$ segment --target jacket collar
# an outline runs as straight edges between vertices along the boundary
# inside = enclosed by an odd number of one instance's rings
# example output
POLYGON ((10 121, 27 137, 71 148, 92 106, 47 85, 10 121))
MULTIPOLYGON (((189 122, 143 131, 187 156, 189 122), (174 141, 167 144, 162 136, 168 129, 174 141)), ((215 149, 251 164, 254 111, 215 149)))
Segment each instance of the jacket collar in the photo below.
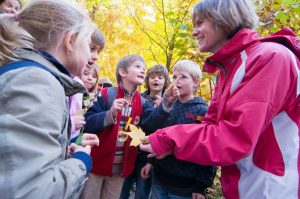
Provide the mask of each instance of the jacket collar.
POLYGON ((71 78, 69 73, 64 66, 57 61, 54 57, 49 54, 45 52, 40 53, 32 49, 25 49, 21 48, 15 50, 15 53, 19 55, 20 58, 27 60, 31 60, 39 63, 43 65, 51 70, 60 76, 61 81, 65 91, 66 96, 71 96, 77 93, 83 93, 87 92, 84 86, 79 83, 71 78))
POLYGON ((121 81, 118 85, 120 91, 121 90, 122 91, 124 96, 132 96, 130 97, 134 96, 137 90, 137 88, 134 90, 130 92, 131 91, 129 91, 125 88, 124 87, 121 81))
MULTIPOLYGON (((206 60, 203 67, 203 72, 211 73, 215 73, 217 70, 221 69, 225 69, 224 66, 226 63, 229 63, 233 61, 237 55, 246 48, 253 43, 257 42, 260 38, 256 32, 252 30, 248 29, 242 29, 236 33, 224 46, 211 56, 208 58, 206 60)), ((230 68, 226 68, 226 70, 233 70, 230 68)), ((230 64, 228 65, 226 67, 230 66, 230 64)))

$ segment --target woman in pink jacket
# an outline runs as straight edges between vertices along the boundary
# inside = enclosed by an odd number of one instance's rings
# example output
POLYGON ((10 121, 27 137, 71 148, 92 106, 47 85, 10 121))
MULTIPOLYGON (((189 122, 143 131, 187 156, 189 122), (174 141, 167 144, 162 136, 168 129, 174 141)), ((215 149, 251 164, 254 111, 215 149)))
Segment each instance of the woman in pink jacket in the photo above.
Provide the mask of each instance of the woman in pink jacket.
POLYGON ((179 159, 205 165, 219 165, 222 169, 222 186, 225 197, 232 199, 244 198, 249 199, 257 198, 262 199, 291 198, 299 198, 299 162, 300 94, 300 60, 300 48, 299 39, 288 27, 265 38, 260 38, 254 30, 258 20, 254 7, 250 0, 203 0, 194 7, 193 14, 193 22, 194 28, 193 35, 197 38, 200 52, 210 52, 214 54, 206 60, 203 71, 211 73, 218 72, 217 82, 215 92, 204 120, 201 124, 178 125, 159 130, 145 139, 150 141, 150 144, 140 146, 142 150, 148 151, 160 158, 172 153, 179 159))

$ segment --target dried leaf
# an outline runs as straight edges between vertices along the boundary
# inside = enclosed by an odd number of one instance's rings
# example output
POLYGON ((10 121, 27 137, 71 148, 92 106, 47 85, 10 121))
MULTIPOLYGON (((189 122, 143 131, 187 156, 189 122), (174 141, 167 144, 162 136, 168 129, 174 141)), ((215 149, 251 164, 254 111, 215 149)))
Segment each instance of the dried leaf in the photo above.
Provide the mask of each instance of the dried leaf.
POLYGON ((141 145, 141 141, 140 139, 144 137, 145 137, 145 133, 139 128, 134 125, 130 124, 129 127, 130 125, 130 129, 131 131, 130 132, 126 132, 126 134, 127 134, 131 137, 132 141, 131 140, 130 146, 135 146, 135 147, 139 145, 140 143, 141 145))

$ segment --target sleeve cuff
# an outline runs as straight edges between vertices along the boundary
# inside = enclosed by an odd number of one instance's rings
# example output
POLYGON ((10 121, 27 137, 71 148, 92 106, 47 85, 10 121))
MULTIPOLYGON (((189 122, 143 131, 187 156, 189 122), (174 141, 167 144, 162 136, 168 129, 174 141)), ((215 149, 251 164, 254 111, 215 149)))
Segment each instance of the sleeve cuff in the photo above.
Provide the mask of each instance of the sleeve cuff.
POLYGON ((71 158, 78 159, 82 161, 85 165, 86 169, 86 175, 90 172, 92 165, 92 160, 91 156, 84 152, 79 151, 81 152, 77 152, 73 154, 71 158))
POLYGON ((172 150, 172 148, 170 144, 165 140, 164 141, 163 135, 160 135, 163 133, 162 130, 158 130, 153 134, 150 135, 149 138, 152 148, 156 155, 159 156, 164 154, 167 153, 172 150))
POLYGON ((108 110, 105 115, 104 123, 104 127, 109 126, 113 124, 116 124, 117 123, 116 118, 117 117, 113 117, 112 114, 111 110, 108 110))

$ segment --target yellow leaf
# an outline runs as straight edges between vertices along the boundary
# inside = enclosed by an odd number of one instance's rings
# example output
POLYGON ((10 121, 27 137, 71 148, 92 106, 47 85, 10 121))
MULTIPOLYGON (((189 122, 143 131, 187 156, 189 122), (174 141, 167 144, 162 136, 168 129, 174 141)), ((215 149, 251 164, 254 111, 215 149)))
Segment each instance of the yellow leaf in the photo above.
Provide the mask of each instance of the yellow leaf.
POLYGON ((130 125, 130 129, 131 131, 130 132, 126 132, 126 134, 127 134, 131 137, 132 141, 131 140, 130 146, 135 146, 135 147, 139 145, 140 143, 141 145, 141 141, 140 139, 144 137, 145 137, 145 133, 139 128, 134 125, 130 124, 129 127, 130 125))

